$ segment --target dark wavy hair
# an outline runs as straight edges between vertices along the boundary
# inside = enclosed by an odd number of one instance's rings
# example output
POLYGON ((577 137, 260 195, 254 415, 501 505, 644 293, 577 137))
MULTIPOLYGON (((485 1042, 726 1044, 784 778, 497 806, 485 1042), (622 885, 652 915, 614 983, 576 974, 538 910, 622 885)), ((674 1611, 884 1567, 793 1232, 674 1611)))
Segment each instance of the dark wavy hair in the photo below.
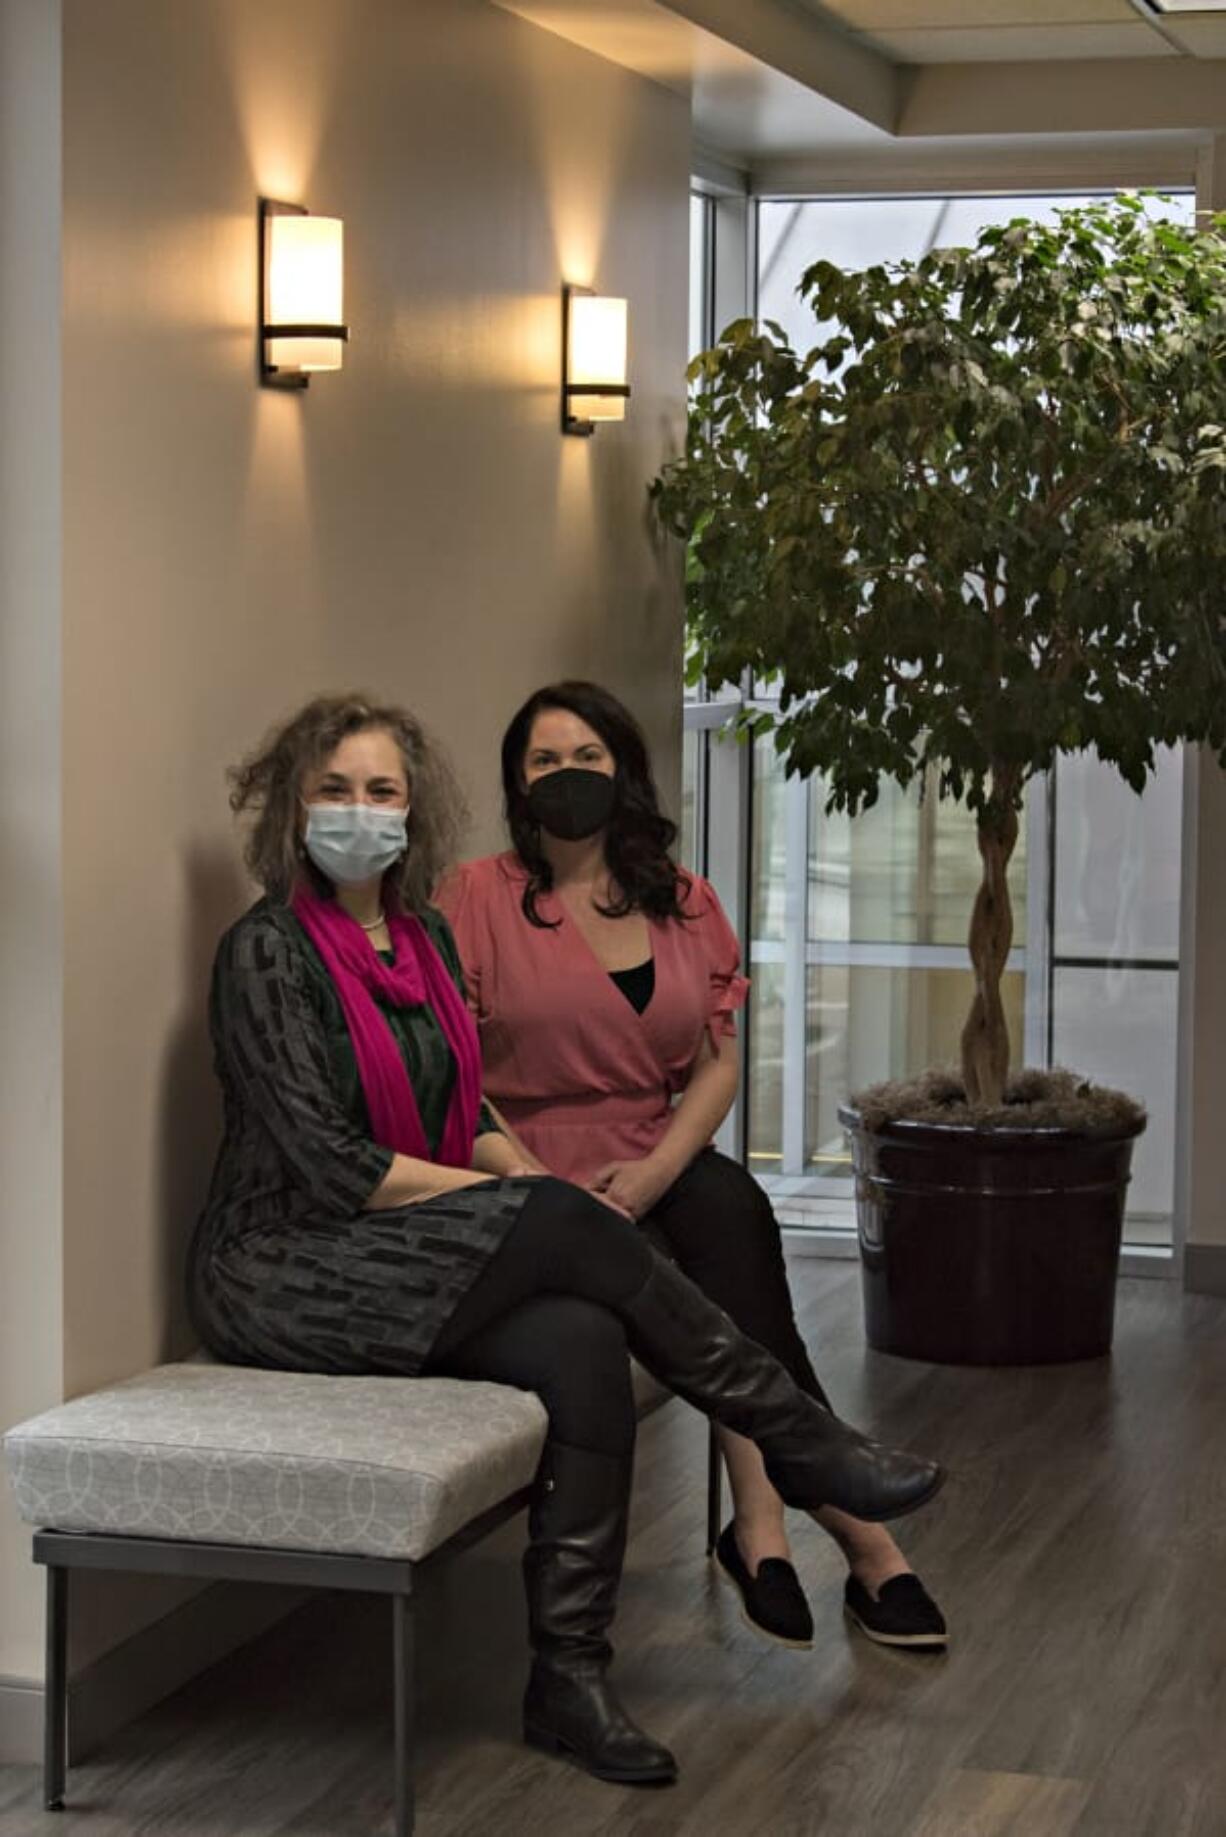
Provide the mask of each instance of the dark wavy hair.
POLYGON ((318 696, 274 728, 246 758, 228 770, 231 809, 252 819, 244 856, 252 876, 275 903, 287 903, 299 874, 305 874, 319 892, 329 895, 335 891, 304 854, 300 842, 299 799, 306 774, 320 767, 347 736, 372 729, 386 730, 398 745, 411 795, 406 853, 384 876, 384 889, 412 914, 424 911, 441 870, 455 860, 468 813, 450 763, 414 715, 399 705, 384 703, 361 692, 318 696))
POLYGON ((661 812, 644 734, 630 711, 606 689, 587 681, 567 680, 538 689, 515 713, 503 737, 501 755, 505 816, 513 847, 529 874, 521 902, 526 918, 543 929, 552 923, 541 916, 535 903, 540 894, 552 890, 553 872, 541 845, 541 828, 531 815, 524 783, 524 764, 535 719, 544 711, 561 710, 576 715, 597 733, 608 748, 615 763, 613 811, 607 831, 606 860, 620 896, 609 907, 599 908, 608 917, 621 917, 636 909, 653 918, 686 918, 683 903, 690 881, 670 856, 678 828, 661 812))

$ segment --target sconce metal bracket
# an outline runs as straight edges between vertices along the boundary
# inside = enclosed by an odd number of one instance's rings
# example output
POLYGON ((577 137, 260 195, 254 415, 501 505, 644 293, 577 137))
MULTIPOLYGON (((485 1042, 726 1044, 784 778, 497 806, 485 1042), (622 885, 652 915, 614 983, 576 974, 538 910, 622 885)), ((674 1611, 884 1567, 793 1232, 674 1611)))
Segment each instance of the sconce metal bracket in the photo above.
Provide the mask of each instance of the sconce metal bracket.
POLYGON ((266 361, 266 340, 271 334, 266 320, 267 308, 268 218, 277 215, 308 215, 306 207, 261 197, 259 203, 257 330, 257 376, 261 386, 301 391, 309 386, 309 377, 301 373, 287 373, 266 361))

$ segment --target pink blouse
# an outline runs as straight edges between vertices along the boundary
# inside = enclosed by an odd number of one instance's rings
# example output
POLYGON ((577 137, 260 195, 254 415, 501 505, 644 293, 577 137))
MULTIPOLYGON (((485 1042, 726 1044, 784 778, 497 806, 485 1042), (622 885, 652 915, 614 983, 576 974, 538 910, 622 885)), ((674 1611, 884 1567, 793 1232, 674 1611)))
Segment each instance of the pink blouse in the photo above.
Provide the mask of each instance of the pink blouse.
POLYGON ((611 1160, 643 1158, 658 1144, 669 1124, 672 1100, 691 1078, 704 1034, 718 1051, 721 1039, 735 1034, 734 1011, 743 1005, 750 984, 739 972, 739 944, 711 886, 695 875, 684 898, 685 920, 648 920, 656 979, 651 999, 641 1016, 618 989, 555 894, 540 894, 536 907, 552 928, 533 927, 520 905, 528 874, 513 852, 465 863, 439 889, 436 902, 453 926, 479 1028, 487 1092, 531 1151, 556 1175, 582 1183, 611 1160))

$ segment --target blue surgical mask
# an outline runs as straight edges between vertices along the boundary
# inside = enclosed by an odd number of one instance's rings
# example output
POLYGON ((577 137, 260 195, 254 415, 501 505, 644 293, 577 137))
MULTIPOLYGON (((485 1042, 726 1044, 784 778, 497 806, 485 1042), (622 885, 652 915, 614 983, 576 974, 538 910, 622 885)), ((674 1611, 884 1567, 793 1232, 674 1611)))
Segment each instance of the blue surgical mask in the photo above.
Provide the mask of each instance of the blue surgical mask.
POLYGON ((382 874, 397 861, 407 848, 407 811, 357 804, 308 804, 304 848, 315 866, 332 882, 340 884, 359 884, 382 874))

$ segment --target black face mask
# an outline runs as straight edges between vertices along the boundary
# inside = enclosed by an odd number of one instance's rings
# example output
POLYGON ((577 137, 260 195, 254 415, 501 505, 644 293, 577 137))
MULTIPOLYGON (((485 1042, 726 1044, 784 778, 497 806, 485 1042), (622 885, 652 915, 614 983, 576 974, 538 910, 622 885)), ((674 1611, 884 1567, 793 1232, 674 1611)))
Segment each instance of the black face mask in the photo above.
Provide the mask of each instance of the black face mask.
POLYGON ((566 768, 544 774, 532 783, 527 792, 528 807, 533 820, 557 839, 572 841, 586 839, 607 825, 612 814, 615 794, 614 779, 602 771, 580 768, 566 768))

